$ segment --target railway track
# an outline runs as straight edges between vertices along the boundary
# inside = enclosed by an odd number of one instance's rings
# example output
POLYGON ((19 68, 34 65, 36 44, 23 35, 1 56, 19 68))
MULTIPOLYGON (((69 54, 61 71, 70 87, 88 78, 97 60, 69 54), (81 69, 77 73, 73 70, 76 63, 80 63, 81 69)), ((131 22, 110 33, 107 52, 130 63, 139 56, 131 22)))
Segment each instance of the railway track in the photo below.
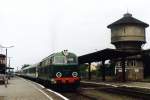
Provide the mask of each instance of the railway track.
POLYGON ((141 100, 150 100, 150 90, 148 89, 144 89, 133 87, 118 86, 118 87, 100 85, 88 84, 81 84, 82 89, 83 87, 88 88, 92 88, 97 91, 102 92, 107 92, 108 93, 120 95, 129 97, 129 98, 132 97, 132 98, 138 100, 136 99, 141 100))
POLYGON ((129 87, 131 88, 123 87, 116 87, 106 86, 90 85, 85 84, 87 85, 85 85, 81 84, 81 86, 78 90, 74 91, 59 92, 62 94, 62 95, 66 97, 70 100, 150 100, 150 90, 146 89, 133 88, 129 87))
MULTIPOLYGON (((75 91, 71 91, 67 92, 69 91, 58 92, 60 93, 66 97, 70 100, 150 100, 150 90, 148 89, 142 89, 130 87, 122 87, 124 86, 117 87, 102 85, 86 84, 82 84, 81 82, 81 85, 79 89, 75 91)), ((49 88, 48 86, 47 88, 49 88)))
POLYGON ((103 90, 103 91, 98 90, 100 89, 94 88, 89 88, 85 87, 87 88, 80 88, 79 90, 72 92, 67 92, 63 93, 65 92, 61 93, 61 94, 68 98, 70 100, 144 100, 142 99, 136 98, 134 97, 126 96, 114 93, 114 91, 112 94, 112 90, 110 93, 110 91, 108 92, 107 90, 107 92, 103 90))
POLYGON ((114 88, 110 88, 96 89, 99 91, 105 91, 111 93, 120 94, 121 95, 125 95, 137 98, 143 100, 150 100, 150 91, 142 89, 133 88, 121 87, 118 87, 114 88))

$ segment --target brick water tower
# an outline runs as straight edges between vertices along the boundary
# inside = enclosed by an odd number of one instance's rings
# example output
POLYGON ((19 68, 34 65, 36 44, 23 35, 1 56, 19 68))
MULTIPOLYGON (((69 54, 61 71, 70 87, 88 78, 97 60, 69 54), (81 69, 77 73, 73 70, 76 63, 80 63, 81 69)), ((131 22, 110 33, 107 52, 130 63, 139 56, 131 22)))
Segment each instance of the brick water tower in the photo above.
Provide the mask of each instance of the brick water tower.
MULTIPOLYGON (((107 26, 107 27, 111 29, 111 43, 115 46, 117 50, 128 51, 132 52, 141 51, 142 49, 142 45, 144 45, 146 43, 145 28, 149 26, 149 25, 131 16, 133 15, 129 13, 126 13, 122 18, 111 24, 107 26)), ((125 67, 126 79, 129 80, 142 80, 144 77, 144 70, 143 63, 141 57, 141 55, 136 55, 138 56, 127 57, 125 61, 125 67)), ((123 72, 121 67, 121 63, 120 59, 117 59, 116 62, 115 69, 116 79, 120 80, 122 76, 122 72, 123 72)))

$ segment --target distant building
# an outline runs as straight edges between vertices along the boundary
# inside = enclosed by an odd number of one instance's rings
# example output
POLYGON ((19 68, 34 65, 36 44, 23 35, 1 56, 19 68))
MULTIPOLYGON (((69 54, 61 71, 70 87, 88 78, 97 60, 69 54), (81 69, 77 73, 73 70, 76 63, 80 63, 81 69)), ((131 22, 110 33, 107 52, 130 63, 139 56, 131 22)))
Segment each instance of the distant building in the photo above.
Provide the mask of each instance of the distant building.
MULTIPOLYGON (((132 18, 132 14, 126 13, 122 18, 113 23, 107 26, 111 29, 111 43, 115 46, 117 50, 127 51, 134 52, 141 51, 142 49, 142 45, 146 43, 145 28, 149 26, 149 25, 133 17, 132 18)), ((144 67, 141 55, 136 55, 138 56, 127 57, 125 62, 125 66, 126 78, 128 80, 143 80, 144 76, 144 67)), ((116 79, 118 80, 122 79, 122 75, 121 60, 119 59, 115 59, 116 63, 115 68, 116 79)))

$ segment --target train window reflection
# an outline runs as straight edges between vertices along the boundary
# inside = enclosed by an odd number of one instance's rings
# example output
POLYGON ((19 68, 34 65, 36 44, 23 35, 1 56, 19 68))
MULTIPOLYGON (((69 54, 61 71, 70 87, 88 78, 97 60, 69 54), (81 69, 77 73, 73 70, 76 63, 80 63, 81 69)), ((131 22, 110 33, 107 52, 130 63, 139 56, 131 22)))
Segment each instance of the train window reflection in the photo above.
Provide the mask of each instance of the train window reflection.
POLYGON ((61 56, 58 56, 54 58, 54 63, 57 64, 64 64, 65 62, 65 57, 61 56))
POLYGON ((75 57, 71 57, 73 58, 68 58, 67 61, 69 64, 73 64, 78 62, 77 61, 75 57))
POLYGON ((58 56, 54 58, 54 63, 57 64, 76 64, 77 63, 77 59, 74 57, 69 57, 69 58, 62 56, 58 56))

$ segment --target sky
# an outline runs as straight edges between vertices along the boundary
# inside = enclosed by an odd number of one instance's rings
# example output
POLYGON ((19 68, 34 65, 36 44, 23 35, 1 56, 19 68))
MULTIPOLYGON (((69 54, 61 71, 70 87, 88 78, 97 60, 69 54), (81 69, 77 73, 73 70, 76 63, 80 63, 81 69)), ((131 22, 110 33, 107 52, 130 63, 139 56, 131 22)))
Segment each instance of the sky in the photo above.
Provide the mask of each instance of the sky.
MULTIPOLYGON (((55 52, 61 51, 65 49, 70 50, 68 51, 73 52, 79 56, 85 54, 93 52, 107 48, 114 48, 114 46, 110 44, 110 30, 106 26, 117 20, 121 18, 124 14, 128 12, 132 14, 136 18, 149 24, 150 24, 150 13, 149 9, 150 1, 146 0, 0 0, 0 45, 7 47, 14 46, 14 47, 8 49, 8 57, 11 57, 10 61, 11 67, 20 69, 23 64, 33 64, 41 61, 45 57, 55 52)), ((146 34, 147 42, 144 46, 144 49, 150 49, 150 28, 146 28, 146 34)), ((0 53, 5 53, 5 49, 0 49, 0 53)))

